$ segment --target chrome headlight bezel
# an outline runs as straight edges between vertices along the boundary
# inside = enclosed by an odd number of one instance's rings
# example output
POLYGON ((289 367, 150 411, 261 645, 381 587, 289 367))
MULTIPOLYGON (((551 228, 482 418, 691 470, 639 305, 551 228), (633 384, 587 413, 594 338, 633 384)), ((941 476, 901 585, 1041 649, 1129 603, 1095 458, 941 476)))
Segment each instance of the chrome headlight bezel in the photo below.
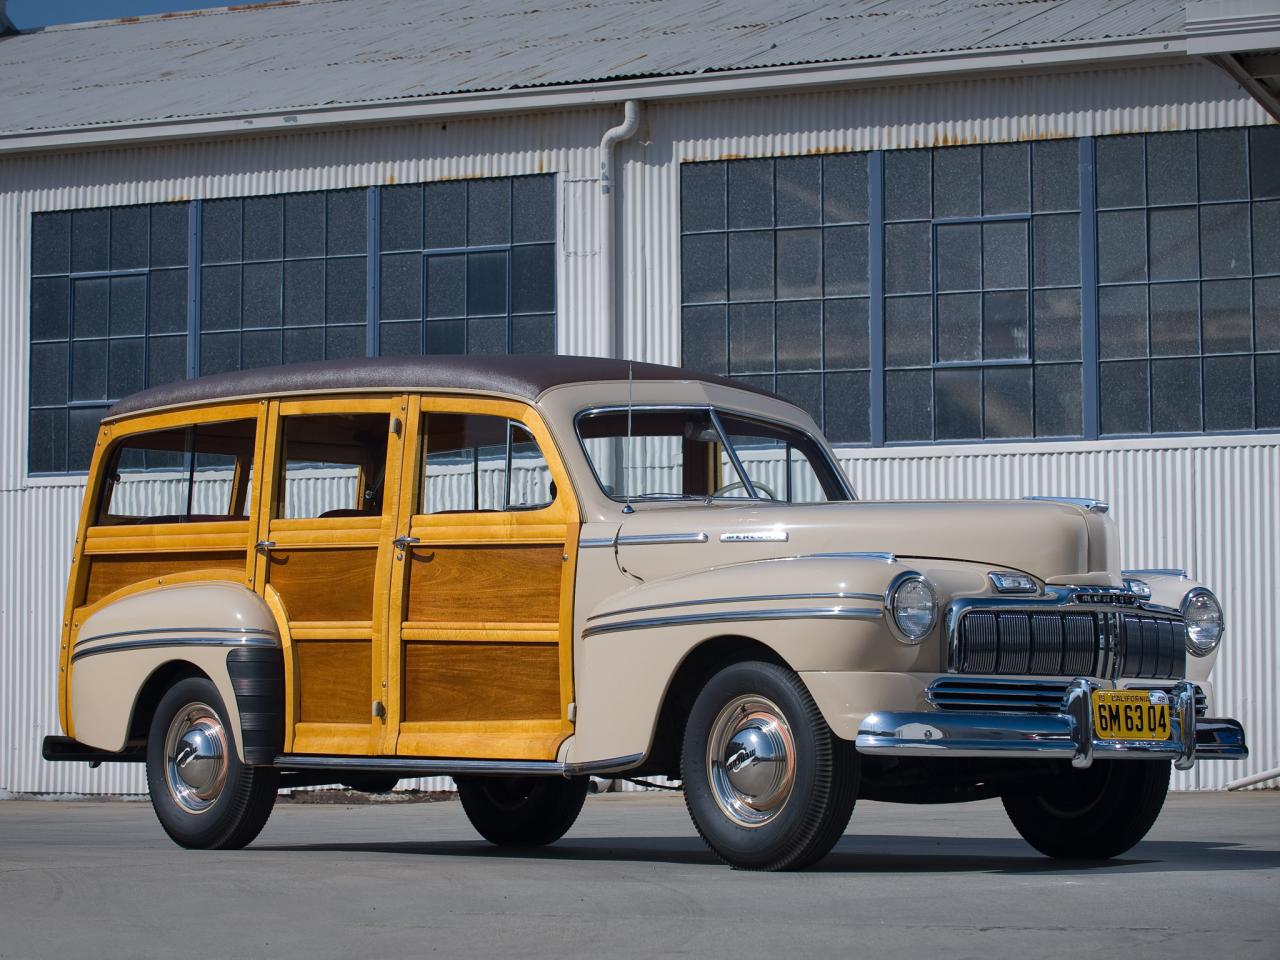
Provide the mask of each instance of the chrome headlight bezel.
POLYGON ((1212 591, 1204 587, 1195 587, 1187 592, 1182 601, 1179 608, 1186 627, 1186 647, 1189 654, 1198 657, 1205 657, 1217 650, 1225 633, 1225 616, 1220 602, 1212 591), (1207 602, 1216 613, 1217 627, 1216 635, 1203 639, 1197 633, 1197 628, 1192 625, 1191 614, 1196 606, 1202 606, 1207 602))
POLYGON ((893 578, 885 592, 884 599, 886 618, 896 638, 902 643, 915 646, 922 642, 934 631, 939 619, 939 606, 936 591, 926 577, 915 571, 905 571, 893 578), (922 626, 920 620, 905 626, 899 618, 898 607, 898 599, 903 596, 902 591, 908 588, 919 597, 922 589, 929 611, 928 622, 922 626))

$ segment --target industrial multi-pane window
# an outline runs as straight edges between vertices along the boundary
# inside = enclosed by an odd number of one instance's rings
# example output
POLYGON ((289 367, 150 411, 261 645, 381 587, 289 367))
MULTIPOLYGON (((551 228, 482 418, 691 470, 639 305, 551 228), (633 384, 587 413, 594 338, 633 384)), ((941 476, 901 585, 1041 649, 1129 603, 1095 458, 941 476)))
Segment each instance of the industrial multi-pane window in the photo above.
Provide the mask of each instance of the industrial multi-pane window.
POLYGON ((100 418, 110 403, 134 391, 191 376, 298 361, 409 353, 553 353, 555 348, 555 186, 551 175, 342 190, 32 214, 31 252, 29 471, 35 474, 86 470, 100 418))

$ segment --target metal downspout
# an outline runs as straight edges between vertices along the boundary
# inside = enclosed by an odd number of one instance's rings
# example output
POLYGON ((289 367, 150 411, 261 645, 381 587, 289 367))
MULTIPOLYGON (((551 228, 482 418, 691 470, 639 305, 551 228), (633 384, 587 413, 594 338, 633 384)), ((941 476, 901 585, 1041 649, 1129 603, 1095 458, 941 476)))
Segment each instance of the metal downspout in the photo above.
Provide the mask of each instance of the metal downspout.
POLYGON ((600 166, 601 202, 600 245, 601 267, 600 317, 605 333, 605 356, 621 358, 623 338, 617 306, 616 275, 616 202, 613 194, 614 168, 614 149, 617 144, 633 137, 639 128, 640 103, 636 99, 625 102, 623 122, 607 130, 600 141, 600 166))

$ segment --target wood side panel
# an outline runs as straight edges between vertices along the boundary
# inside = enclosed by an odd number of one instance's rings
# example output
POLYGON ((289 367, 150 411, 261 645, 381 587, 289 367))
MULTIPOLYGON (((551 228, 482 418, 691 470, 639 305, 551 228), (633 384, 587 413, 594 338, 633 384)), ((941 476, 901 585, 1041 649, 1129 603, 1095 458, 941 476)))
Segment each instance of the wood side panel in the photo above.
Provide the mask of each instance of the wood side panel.
POLYGON ((473 622, 496 623, 558 622, 560 614, 560 590, 564 548, 562 544, 549 545, 469 546, 426 546, 415 548, 410 554, 410 579, 404 620, 417 622, 473 622))
POLYGON ((371 674, 371 645, 366 641, 294 641, 298 668, 300 700, 299 709, 299 722, 363 724, 367 735, 372 700, 370 692, 371 674))
POLYGON ((281 548, 271 552, 267 579, 280 595, 290 621, 358 621, 368 624, 373 618, 374 585, 378 550, 374 546, 336 549, 312 549, 292 550, 281 548))
POLYGON ((86 557, 81 561, 89 566, 89 570, 83 604, 89 605, 120 589, 145 580, 201 569, 233 570, 243 574, 246 564, 245 551, 198 551, 135 555, 95 555, 86 557))
POLYGON ((404 721, 469 721, 559 719, 560 713, 559 647, 555 644, 530 644, 410 642, 405 644, 404 679, 404 721))

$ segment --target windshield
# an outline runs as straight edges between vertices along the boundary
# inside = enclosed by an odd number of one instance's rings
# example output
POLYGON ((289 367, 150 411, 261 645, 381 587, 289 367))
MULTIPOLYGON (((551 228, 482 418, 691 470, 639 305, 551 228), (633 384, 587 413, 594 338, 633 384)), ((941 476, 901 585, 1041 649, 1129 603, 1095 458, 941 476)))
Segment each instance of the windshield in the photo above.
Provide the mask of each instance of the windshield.
POLYGON ((679 499, 760 499, 794 503, 830 502, 849 499, 847 489, 820 445, 811 437, 791 427, 704 408, 672 408, 627 410, 623 408, 586 413, 578 418, 579 435, 600 485, 614 500, 679 499))

